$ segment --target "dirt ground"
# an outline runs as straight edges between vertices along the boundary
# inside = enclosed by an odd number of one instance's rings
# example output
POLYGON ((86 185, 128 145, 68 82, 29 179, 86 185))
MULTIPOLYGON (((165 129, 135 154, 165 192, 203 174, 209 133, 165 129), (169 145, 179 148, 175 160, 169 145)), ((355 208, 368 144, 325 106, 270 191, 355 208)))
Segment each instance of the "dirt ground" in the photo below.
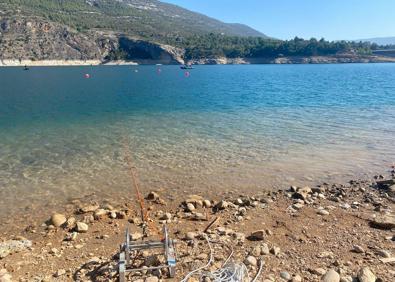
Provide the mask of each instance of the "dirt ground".
MULTIPOLYGON (((129 281, 181 281, 191 271, 206 264, 210 257, 209 239, 213 248, 214 263, 205 270, 214 271, 221 267, 233 247, 234 253, 230 260, 238 265, 245 264, 251 278, 256 275, 262 262, 262 271, 256 281, 379 281, 395 282, 395 234, 394 209, 395 189, 393 175, 389 175, 384 183, 379 175, 370 180, 356 180, 343 184, 325 184, 310 188, 291 187, 278 192, 260 191, 250 195, 239 195, 237 191, 229 191, 219 194, 175 195, 166 198, 161 192, 148 194, 145 203, 150 221, 149 225, 152 238, 160 239, 162 235, 155 234, 166 222, 172 238, 177 239, 177 256, 176 277, 172 279, 167 278, 167 271, 143 271, 128 277, 129 281), (363 280, 361 272, 366 267, 371 274, 370 280, 363 280), (334 270, 338 276, 333 280, 325 280, 329 270, 334 270), (206 232, 202 232, 217 216, 217 222, 206 232), (250 238, 253 231, 260 231, 258 238, 250 238), (385 216, 385 225, 375 219, 385 216)), ((0 281, 118 281, 117 261, 120 245, 125 239, 125 230, 128 226, 132 235, 139 236, 141 232, 138 200, 130 199, 103 201, 96 199, 76 199, 58 211, 67 221, 56 227, 50 214, 47 222, 29 222, 24 226, 17 226, 1 235, 0 249, 10 245, 11 240, 22 242, 32 242, 31 246, 12 249, 0 255, 0 281), (84 222, 89 230, 78 229, 76 222, 84 222)), ((148 252, 144 252, 142 266, 149 266, 161 261, 146 259, 151 257, 148 252)), ((192 277, 187 281, 199 281, 199 274, 192 277)))

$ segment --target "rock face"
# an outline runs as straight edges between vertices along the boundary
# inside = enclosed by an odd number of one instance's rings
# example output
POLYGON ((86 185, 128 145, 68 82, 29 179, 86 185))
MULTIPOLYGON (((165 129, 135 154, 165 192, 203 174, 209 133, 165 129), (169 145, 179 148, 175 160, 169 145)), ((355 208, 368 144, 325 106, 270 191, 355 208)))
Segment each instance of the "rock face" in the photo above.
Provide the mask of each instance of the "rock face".
MULTIPOLYGON (((76 59, 80 60, 95 59, 101 58, 104 53, 105 48, 101 49, 99 43, 102 39, 96 38, 90 34, 83 34, 62 25, 35 18, 9 18, 0 19, 1 44, 0 45, 0 59, 22 59, 45 60, 61 59, 68 60, 76 59)), ((104 48, 104 42, 101 42, 104 48)))
POLYGON ((154 63, 171 64, 177 64, 184 63, 182 58, 185 50, 166 45, 153 43, 145 41, 132 39, 125 37, 107 33, 91 31, 83 33, 63 25, 33 17, 21 18, 12 17, 0 18, 0 61, 17 60, 47 61, 54 60, 68 60, 72 61, 77 60, 97 60, 105 62, 114 58, 114 54, 118 52, 124 53, 125 59, 133 61, 140 64, 150 64, 154 63))

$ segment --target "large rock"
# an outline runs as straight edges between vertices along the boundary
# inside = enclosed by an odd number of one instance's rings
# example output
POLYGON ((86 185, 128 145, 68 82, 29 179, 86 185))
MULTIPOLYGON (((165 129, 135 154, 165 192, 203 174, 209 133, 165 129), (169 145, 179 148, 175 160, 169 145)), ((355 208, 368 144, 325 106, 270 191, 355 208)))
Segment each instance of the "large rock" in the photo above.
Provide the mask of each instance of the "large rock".
POLYGON ((326 282, 340 282, 340 277, 338 273, 332 269, 328 271, 327 271, 323 277, 322 277, 321 281, 326 282))
POLYGON ((65 215, 57 213, 54 213, 51 217, 51 224, 55 226, 55 227, 59 227, 66 223, 67 219, 66 219, 65 215))
POLYGON ((362 267, 358 272, 358 276, 359 282, 374 282, 376 281, 376 277, 368 267, 362 267))
POLYGON ((386 230, 390 230, 394 228, 395 228, 395 215, 391 214, 388 214, 384 215, 378 215, 375 217, 371 219, 370 224, 373 227, 386 230))

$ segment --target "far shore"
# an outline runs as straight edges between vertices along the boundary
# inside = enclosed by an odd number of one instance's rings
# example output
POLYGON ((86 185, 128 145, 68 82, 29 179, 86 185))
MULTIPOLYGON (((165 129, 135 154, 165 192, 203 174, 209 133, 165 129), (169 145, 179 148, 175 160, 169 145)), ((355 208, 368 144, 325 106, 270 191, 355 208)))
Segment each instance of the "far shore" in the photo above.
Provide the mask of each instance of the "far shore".
MULTIPOLYGON (((310 57, 297 56, 293 57, 265 58, 227 58, 223 57, 198 59, 187 62, 196 65, 231 65, 254 64, 335 64, 358 63, 395 63, 395 58, 391 57, 375 56, 314 56, 310 57)), ((88 66, 111 65, 154 65, 158 64, 165 65, 180 65, 185 62, 178 60, 139 60, 129 61, 121 60, 113 61, 91 60, 30 60, 8 59, 0 59, 0 67, 12 67, 35 66, 88 66)))

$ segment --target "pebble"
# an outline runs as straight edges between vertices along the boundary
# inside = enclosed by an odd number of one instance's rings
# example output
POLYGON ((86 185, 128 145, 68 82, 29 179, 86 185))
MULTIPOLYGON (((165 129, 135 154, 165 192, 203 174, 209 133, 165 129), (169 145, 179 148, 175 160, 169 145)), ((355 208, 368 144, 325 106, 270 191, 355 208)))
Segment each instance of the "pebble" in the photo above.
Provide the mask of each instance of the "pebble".
POLYGON ((350 276, 344 276, 340 278, 340 282, 353 282, 354 281, 352 277, 350 276))
POLYGON ((317 213, 320 215, 329 215, 329 212, 327 210, 321 209, 320 210, 319 209, 317 213))
POLYGON ((60 269, 55 273, 55 277, 59 277, 65 274, 66 274, 66 270, 62 269, 60 269))
POLYGON ((130 238, 132 241, 136 241, 141 239, 143 238, 143 234, 138 232, 136 232, 131 234, 130 233, 130 238))
POLYGON ((89 227, 88 226, 86 223, 81 222, 77 222, 76 227, 76 231, 80 233, 85 233, 87 232, 89 227))
POLYGON ((208 200, 204 200, 203 202, 203 206, 207 208, 210 208, 212 206, 210 201, 208 200))
POLYGON ((358 276, 359 282, 374 282, 376 281, 376 277, 368 267, 362 267, 358 272, 358 276))
POLYGON ((362 247, 358 245, 354 245, 353 248, 353 252, 358 253, 364 253, 365 252, 363 248, 362 247))
POLYGON ((377 253, 377 255, 381 256, 379 257, 389 258, 391 257, 391 253, 389 251, 385 250, 378 250, 377 253))
POLYGON ((280 277, 287 281, 291 280, 291 276, 288 272, 284 271, 281 271, 280 273, 280 277))
POLYGON ((147 195, 146 199, 152 201, 158 200, 160 198, 159 194, 156 194, 158 193, 151 191, 153 192, 151 192, 147 195))
POLYGON ((261 254, 264 255, 268 255, 270 252, 269 246, 265 243, 262 244, 260 250, 261 248, 261 254))
POLYGON ((191 203, 187 203, 186 210, 190 212, 194 211, 196 209, 194 205, 191 203))
POLYGON ((65 222, 66 224, 67 219, 66 219, 65 215, 57 213, 54 213, 51 217, 51 221, 52 225, 56 226, 54 227, 59 227, 63 225, 65 222))
POLYGON ((257 266, 257 259, 253 256, 248 256, 245 260, 244 262, 246 265, 257 266))
POLYGON ((279 255, 280 251, 280 248, 275 246, 271 248, 270 252, 274 255, 276 256, 279 255))
POLYGON ((265 234, 266 234, 265 230, 258 230, 253 232, 252 232, 250 236, 249 235, 248 239, 251 240, 261 241, 265 239, 265 234))
POLYGON ((197 237, 197 233, 193 232, 187 232, 185 238, 188 240, 193 240, 197 237))
POLYGON ((302 277, 299 275, 295 275, 294 278, 293 276, 291 281, 294 282, 301 282, 302 281, 302 277))
POLYGON ((334 270, 332 269, 328 271, 327 271, 323 277, 322 277, 321 281, 326 282, 340 282, 340 277, 338 273, 334 270))
POLYGON ((326 270, 322 268, 315 268, 317 269, 313 269, 312 272, 312 273, 317 275, 319 276, 323 276, 326 272, 326 270))

